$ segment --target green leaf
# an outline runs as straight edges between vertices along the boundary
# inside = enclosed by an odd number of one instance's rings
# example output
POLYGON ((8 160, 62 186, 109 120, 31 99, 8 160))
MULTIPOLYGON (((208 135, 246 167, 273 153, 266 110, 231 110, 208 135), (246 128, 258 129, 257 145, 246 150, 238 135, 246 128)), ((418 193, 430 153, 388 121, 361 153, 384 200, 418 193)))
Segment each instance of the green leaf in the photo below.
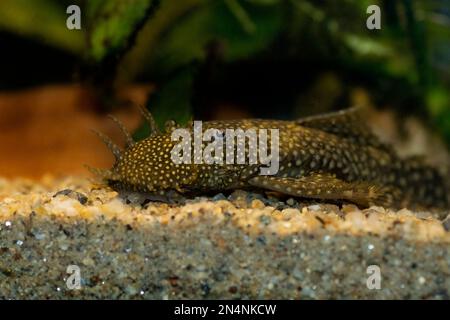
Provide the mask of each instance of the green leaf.
POLYGON ((106 57, 121 53, 128 49, 136 33, 148 17, 155 11, 159 1, 155 0, 89 0, 87 2, 88 10, 87 15, 89 23, 89 56, 96 61, 100 61, 106 57))
POLYGON ((203 60, 205 56, 205 49, 210 42, 219 42, 223 48, 223 57, 226 62, 249 57, 269 47, 268 46, 280 32, 282 24, 282 6, 277 2, 253 3, 249 1, 229 0, 208 1, 178 21, 167 32, 155 50, 157 55, 155 64, 162 69, 170 70, 195 60, 203 60))
POLYGON ((73 53, 81 54, 84 48, 83 30, 71 30, 67 29, 66 24, 67 15, 65 6, 59 5, 56 1, 48 0, 0 0, 0 30, 4 30, 38 40, 73 53))
POLYGON ((441 87, 436 87, 428 91, 427 100, 428 112, 437 131, 439 131, 446 141, 450 147, 450 95, 447 88, 441 87))
MULTIPOLYGON (((158 126, 163 129, 166 120, 174 120, 181 125, 185 124, 190 120, 192 113, 192 106, 191 104, 193 88, 193 81, 196 70, 196 65, 188 65, 177 72, 164 82, 156 93, 152 94, 148 100, 147 107, 153 115, 158 126)), ((149 128, 147 124, 145 124, 137 130, 134 136, 138 141, 148 136, 149 132, 149 128)))

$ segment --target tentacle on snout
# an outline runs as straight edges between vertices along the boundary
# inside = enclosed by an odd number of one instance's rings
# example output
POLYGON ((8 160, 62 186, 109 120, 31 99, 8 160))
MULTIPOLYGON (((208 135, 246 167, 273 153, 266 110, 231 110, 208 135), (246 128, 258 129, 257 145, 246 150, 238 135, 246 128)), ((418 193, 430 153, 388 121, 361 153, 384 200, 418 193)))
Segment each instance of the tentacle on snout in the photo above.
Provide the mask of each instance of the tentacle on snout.
POLYGON ((160 130, 159 130, 153 117, 151 113, 144 107, 140 106, 139 108, 141 112, 141 113, 148 123, 150 128, 150 136, 154 136, 155 135, 160 134, 160 130))
POLYGON ((120 178, 119 174, 116 173, 110 170, 106 169, 95 168, 88 165, 84 165, 91 173, 100 178, 106 180, 119 180, 120 178))
POLYGON ((121 131, 125 137, 126 141, 126 148, 132 147, 135 143, 130 133, 122 122, 114 116, 112 115, 108 115, 109 118, 113 121, 114 121, 121 131))
POLYGON ((93 131, 102 141, 108 148, 113 154, 117 162, 121 157, 122 153, 122 152, 120 149, 109 137, 102 133, 98 131, 92 129, 92 133, 93 131))

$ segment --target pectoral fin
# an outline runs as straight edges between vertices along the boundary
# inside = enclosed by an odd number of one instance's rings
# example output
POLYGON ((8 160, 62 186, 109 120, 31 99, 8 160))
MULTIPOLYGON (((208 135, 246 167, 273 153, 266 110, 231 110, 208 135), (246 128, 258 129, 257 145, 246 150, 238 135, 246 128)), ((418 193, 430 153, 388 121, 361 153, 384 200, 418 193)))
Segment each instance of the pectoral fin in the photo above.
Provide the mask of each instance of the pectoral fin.
POLYGON ((365 207, 375 205, 391 206, 394 200, 394 193, 388 188, 381 187, 365 182, 347 182, 339 179, 329 174, 312 174, 307 176, 296 178, 286 178, 271 176, 258 176, 249 180, 250 185, 257 187, 290 195, 292 196, 326 200, 346 200, 365 207))

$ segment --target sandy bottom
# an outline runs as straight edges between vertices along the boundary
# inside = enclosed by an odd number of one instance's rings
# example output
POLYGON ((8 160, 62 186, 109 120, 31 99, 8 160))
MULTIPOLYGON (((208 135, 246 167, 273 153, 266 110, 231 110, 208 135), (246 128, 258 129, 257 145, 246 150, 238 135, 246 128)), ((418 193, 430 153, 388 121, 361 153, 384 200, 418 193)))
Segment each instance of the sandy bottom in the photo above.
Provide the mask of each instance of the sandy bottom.
POLYGON ((38 183, 25 180, 0 180, 0 299, 78 299, 82 298, 141 299, 330 299, 372 298, 377 299, 450 299, 450 220, 442 219, 447 213, 436 216, 428 212, 394 211, 378 207, 361 210, 352 205, 304 203, 292 198, 281 201, 273 196, 238 191, 226 196, 221 194, 208 198, 187 199, 171 204, 154 201, 139 193, 120 194, 80 177, 57 179, 47 177, 38 183), (80 288, 75 290, 77 277, 79 270, 80 288))

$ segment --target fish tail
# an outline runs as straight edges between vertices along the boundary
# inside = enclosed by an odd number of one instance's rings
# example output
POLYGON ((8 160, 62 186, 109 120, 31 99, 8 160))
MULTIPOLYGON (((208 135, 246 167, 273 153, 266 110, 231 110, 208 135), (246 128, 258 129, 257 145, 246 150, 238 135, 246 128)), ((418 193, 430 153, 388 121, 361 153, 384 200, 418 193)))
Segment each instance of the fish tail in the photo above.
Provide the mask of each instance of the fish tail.
POLYGON ((448 183, 448 179, 436 168, 424 164, 422 160, 417 158, 411 158, 400 161, 400 170, 397 170, 396 175, 396 186, 402 190, 404 190, 406 197, 405 201, 413 205, 446 209, 449 209, 450 197, 450 189, 448 183))

